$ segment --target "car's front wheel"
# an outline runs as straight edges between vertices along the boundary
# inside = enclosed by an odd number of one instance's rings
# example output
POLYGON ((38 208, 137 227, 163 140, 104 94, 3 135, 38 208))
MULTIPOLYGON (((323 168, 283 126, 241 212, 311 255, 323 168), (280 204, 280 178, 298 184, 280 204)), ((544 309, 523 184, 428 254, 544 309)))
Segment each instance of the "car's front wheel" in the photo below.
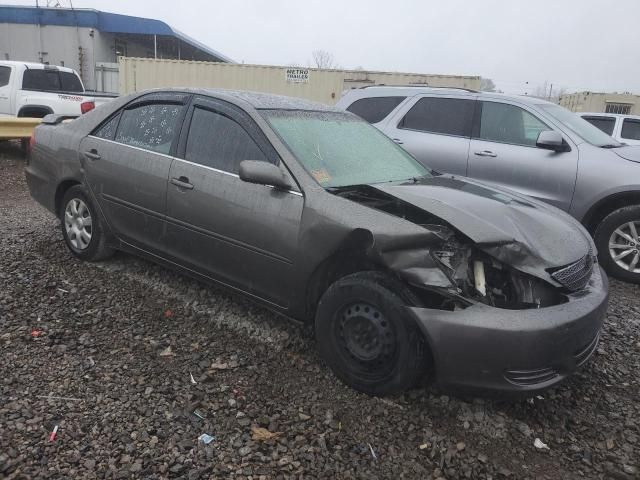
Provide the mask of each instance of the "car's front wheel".
POLYGON ((372 395, 382 395, 401 392, 415 385, 425 373, 429 362, 424 338, 412 319, 406 307, 412 303, 411 293, 399 282, 383 274, 372 272, 361 272, 344 277, 330 286, 320 300, 316 314, 316 338, 321 356, 343 382, 357 390, 372 395))
POLYGON ((599 260, 604 269, 612 276, 630 282, 640 284, 640 205, 634 205, 616 210, 603 219, 597 228, 594 236, 599 255, 599 260))
POLYGON ((85 190, 81 185, 76 185, 67 190, 61 203, 59 215, 61 220, 62 232, 65 242, 72 253, 80 259, 88 261, 97 261, 107 258, 113 254, 113 250, 106 245, 106 235, 100 218, 97 211, 85 190))

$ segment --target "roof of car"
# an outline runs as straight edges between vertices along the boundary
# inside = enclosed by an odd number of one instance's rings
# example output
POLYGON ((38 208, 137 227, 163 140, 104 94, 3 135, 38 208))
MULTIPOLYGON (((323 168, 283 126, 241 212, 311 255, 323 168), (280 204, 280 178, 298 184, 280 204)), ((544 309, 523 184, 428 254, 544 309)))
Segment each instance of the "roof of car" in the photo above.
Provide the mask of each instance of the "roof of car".
POLYGON ((54 70, 55 69, 66 72, 72 73, 75 71, 68 67, 64 67, 55 65, 51 65, 33 62, 3 60, 1 60, 0 65, 13 66, 24 66, 29 69, 45 69, 45 68, 54 70))
POLYGON ((633 119, 640 119, 640 115, 622 114, 607 113, 599 112, 576 112, 581 116, 606 117, 628 118, 633 119))
POLYGON ((178 90, 235 101, 234 103, 244 102, 256 109, 304 110, 311 111, 340 112, 343 113, 343 111, 332 106, 299 98, 260 92, 224 89, 200 88, 187 88, 178 90))
POLYGON ((398 86, 386 85, 373 85, 351 90, 344 94, 352 95, 358 98, 364 98, 376 96, 413 96, 423 94, 456 95, 500 99, 510 99, 526 103, 537 104, 553 104, 552 102, 542 99, 525 95, 511 95, 500 93, 479 91, 465 88, 449 87, 438 87, 418 85, 402 85, 398 86))

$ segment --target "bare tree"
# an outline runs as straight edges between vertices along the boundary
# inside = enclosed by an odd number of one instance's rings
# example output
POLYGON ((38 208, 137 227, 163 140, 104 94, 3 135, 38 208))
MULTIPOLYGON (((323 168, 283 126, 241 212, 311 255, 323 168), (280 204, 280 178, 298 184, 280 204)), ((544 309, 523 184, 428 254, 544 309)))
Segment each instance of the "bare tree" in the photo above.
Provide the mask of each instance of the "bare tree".
POLYGON ((554 89, 552 93, 549 98, 549 101, 559 104, 560 102, 561 97, 563 97, 567 92, 567 88, 563 87, 559 87, 555 89, 554 89))
POLYGON ((530 95, 531 96, 542 99, 548 99, 549 95, 549 85, 548 81, 546 81, 542 84, 537 86, 534 90, 530 95))
POLYGON ((323 50, 316 50, 312 52, 313 61, 316 67, 317 68, 330 69, 336 67, 335 60, 333 54, 323 50))
POLYGON ((482 77, 480 81, 480 90, 482 91, 491 92, 495 92, 495 84, 492 79, 482 77))

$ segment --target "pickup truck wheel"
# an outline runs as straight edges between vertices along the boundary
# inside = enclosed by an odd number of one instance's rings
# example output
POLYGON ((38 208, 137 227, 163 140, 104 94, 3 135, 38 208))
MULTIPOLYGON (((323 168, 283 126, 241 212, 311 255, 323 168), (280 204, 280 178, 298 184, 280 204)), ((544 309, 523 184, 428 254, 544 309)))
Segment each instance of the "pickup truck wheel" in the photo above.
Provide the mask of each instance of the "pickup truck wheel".
POLYGON ((599 254, 599 261, 608 274, 612 276, 628 282, 640 284, 640 205, 634 205, 616 210, 603 219, 597 228, 595 234, 595 241, 599 254))
POLYGON ((113 254, 113 250, 106 246, 106 238, 100 217, 90 198, 82 186, 77 185, 70 188, 65 194, 62 201, 59 214, 62 227, 62 233, 69 250, 78 258, 88 261, 97 261, 107 258, 113 254))
POLYGON ((344 277, 330 286, 320 300, 316 314, 315 329, 319 352, 340 380, 355 389, 370 395, 383 395, 401 392, 410 388, 425 374, 429 363, 424 338, 411 317, 405 305, 412 304, 411 294, 402 284, 387 276, 376 272, 361 272, 344 277))

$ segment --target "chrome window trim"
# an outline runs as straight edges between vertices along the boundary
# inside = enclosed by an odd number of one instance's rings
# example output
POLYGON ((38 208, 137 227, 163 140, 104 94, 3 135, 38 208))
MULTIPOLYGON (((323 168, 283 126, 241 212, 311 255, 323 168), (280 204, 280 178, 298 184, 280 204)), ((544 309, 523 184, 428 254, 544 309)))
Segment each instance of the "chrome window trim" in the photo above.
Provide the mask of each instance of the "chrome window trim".
POLYGON ((113 140, 102 138, 91 134, 87 136, 89 137, 106 142, 138 150, 143 152, 161 156, 171 159, 175 159, 176 157, 149 149, 147 149, 127 144, 113 140))

